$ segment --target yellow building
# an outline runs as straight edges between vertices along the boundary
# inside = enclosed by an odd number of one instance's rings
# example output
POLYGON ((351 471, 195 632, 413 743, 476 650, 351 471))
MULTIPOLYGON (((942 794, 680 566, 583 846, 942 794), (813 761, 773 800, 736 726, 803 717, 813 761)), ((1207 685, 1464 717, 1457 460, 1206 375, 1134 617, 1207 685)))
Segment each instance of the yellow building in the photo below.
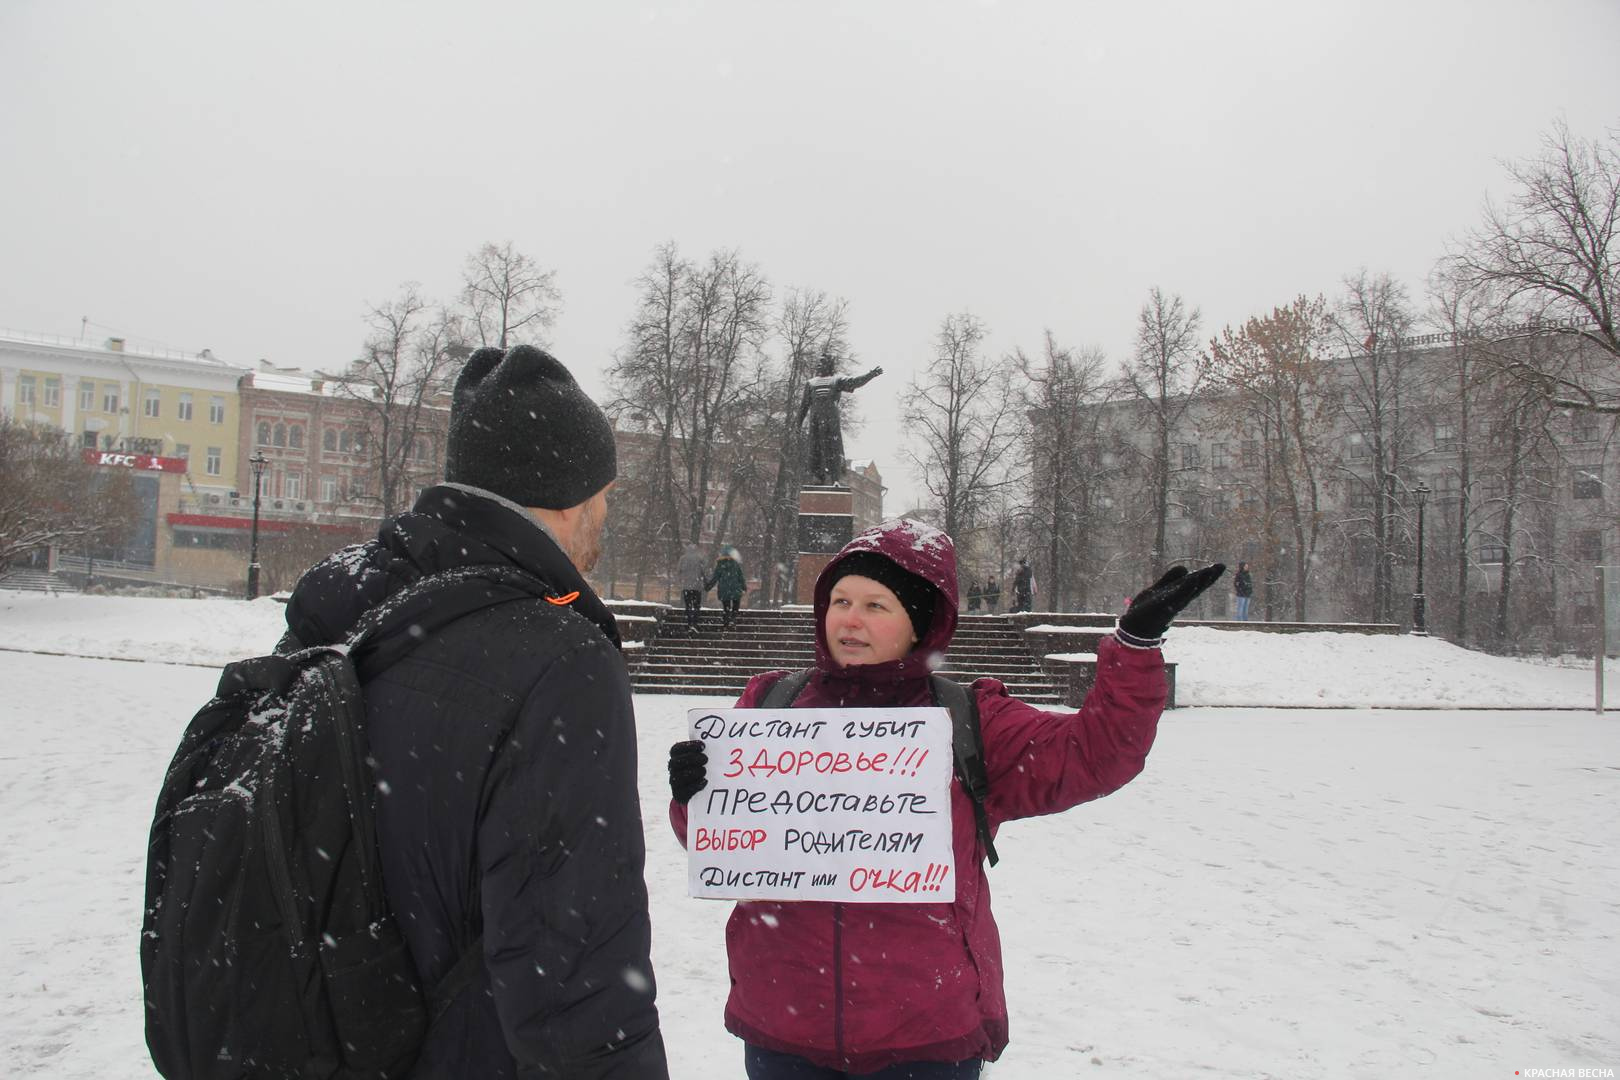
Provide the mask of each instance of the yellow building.
POLYGON ((131 535, 105 551, 48 550, 38 554, 47 568, 100 581, 180 583, 219 589, 242 579, 245 554, 228 551, 197 552, 176 543, 174 520, 191 504, 224 504, 237 494, 237 460, 240 450, 238 381, 246 369, 223 363, 206 350, 196 355, 131 348, 118 337, 95 343, 0 331, 0 411, 24 422, 48 424, 70 433, 93 465, 105 469, 133 471, 142 513, 131 535))
POLYGON ((0 331, 0 408, 21 421, 44 422, 73 434, 82 447, 188 459, 187 486, 198 489, 217 488, 227 492, 235 487, 239 415, 237 382, 246 368, 223 363, 206 350, 194 355, 127 347, 123 339, 109 338, 100 344, 0 331))

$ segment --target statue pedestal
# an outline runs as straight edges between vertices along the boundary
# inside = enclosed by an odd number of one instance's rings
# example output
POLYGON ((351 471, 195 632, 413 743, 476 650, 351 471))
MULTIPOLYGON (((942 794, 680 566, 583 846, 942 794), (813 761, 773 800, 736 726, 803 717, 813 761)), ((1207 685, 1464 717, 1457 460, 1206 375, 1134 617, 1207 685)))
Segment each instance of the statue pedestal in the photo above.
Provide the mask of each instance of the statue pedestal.
POLYGON ((853 536, 853 492, 847 488, 814 486, 806 486, 800 490, 798 524, 798 557, 794 602, 808 605, 814 603, 814 587, 818 576, 832 558, 853 536))

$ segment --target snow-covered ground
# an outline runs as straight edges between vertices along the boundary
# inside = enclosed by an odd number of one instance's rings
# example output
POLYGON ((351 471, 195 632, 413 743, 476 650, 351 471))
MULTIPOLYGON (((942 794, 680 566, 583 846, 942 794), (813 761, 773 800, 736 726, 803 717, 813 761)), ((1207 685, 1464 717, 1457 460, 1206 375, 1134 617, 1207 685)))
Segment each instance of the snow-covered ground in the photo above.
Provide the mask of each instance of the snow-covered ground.
MULTIPOLYGON (((1185 697, 1208 701, 1407 705, 1406 711, 1189 707, 1167 715, 1146 773, 1120 793, 1064 815, 1008 825, 998 842, 1003 862, 990 872, 1007 959, 1013 1042, 991 1077, 1507 1077, 1533 1069, 1620 1069, 1620 715, 1541 711, 1411 711, 1420 705, 1589 705, 1592 672, 1504 661, 1415 640, 1178 631, 1171 643, 1185 697)), ((209 696, 218 672, 207 666, 269 648, 280 631, 281 605, 270 602, 0 596, 0 933, 8 958, 0 977, 0 1076, 151 1078, 142 1043, 137 951, 147 825, 164 766, 190 713, 209 696), (50 652, 167 661, 163 664, 45 655, 50 652)), ((659 1000, 675 1077, 741 1076, 739 1046, 722 1029, 725 904, 686 898, 684 856, 665 825, 664 751, 684 731, 685 710, 715 699, 638 697, 659 1000)))

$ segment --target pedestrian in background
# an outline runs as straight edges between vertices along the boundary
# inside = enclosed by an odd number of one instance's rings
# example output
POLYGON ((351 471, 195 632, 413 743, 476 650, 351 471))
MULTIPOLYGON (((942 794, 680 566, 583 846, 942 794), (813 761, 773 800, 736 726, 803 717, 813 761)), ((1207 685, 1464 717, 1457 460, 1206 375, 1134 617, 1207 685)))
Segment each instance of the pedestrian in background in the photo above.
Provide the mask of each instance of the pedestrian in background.
POLYGON ((740 558, 740 554, 735 547, 728 546, 723 548, 710 577, 704 584, 705 591, 711 587, 715 588, 723 610, 723 627, 729 629, 735 622, 742 598, 747 590, 746 577, 740 558))
POLYGON ((1248 621, 1253 589, 1252 576, 1248 568, 1247 562, 1240 562, 1233 581, 1237 612, 1236 617, 1239 621, 1248 621))
POLYGON ((706 590, 706 562, 697 544, 688 544, 679 562, 677 572, 677 582, 681 592, 688 632, 695 632, 704 594, 706 590))
POLYGON ((1014 604, 1010 611, 1015 612, 1027 612, 1032 610, 1035 591, 1035 583, 1032 569, 1028 564, 1027 558, 1020 558, 1013 582, 1014 604))

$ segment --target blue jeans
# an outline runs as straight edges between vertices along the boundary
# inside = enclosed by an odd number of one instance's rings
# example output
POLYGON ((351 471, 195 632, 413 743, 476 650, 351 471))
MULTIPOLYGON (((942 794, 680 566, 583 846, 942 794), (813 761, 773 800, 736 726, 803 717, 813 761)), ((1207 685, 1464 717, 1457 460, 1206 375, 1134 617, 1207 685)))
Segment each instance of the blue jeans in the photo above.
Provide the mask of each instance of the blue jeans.
POLYGON ((745 1043, 745 1067, 748 1080, 974 1080, 980 1076, 983 1061, 977 1058, 956 1062, 914 1062, 897 1064, 869 1073, 847 1073, 819 1066, 802 1057, 768 1050, 745 1043))
POLYGON ((1237 614, 1237 619, 1241 621, 1248 621, 1250 604, 1252 597, 1248 596, 1236 596, 1237 614))

